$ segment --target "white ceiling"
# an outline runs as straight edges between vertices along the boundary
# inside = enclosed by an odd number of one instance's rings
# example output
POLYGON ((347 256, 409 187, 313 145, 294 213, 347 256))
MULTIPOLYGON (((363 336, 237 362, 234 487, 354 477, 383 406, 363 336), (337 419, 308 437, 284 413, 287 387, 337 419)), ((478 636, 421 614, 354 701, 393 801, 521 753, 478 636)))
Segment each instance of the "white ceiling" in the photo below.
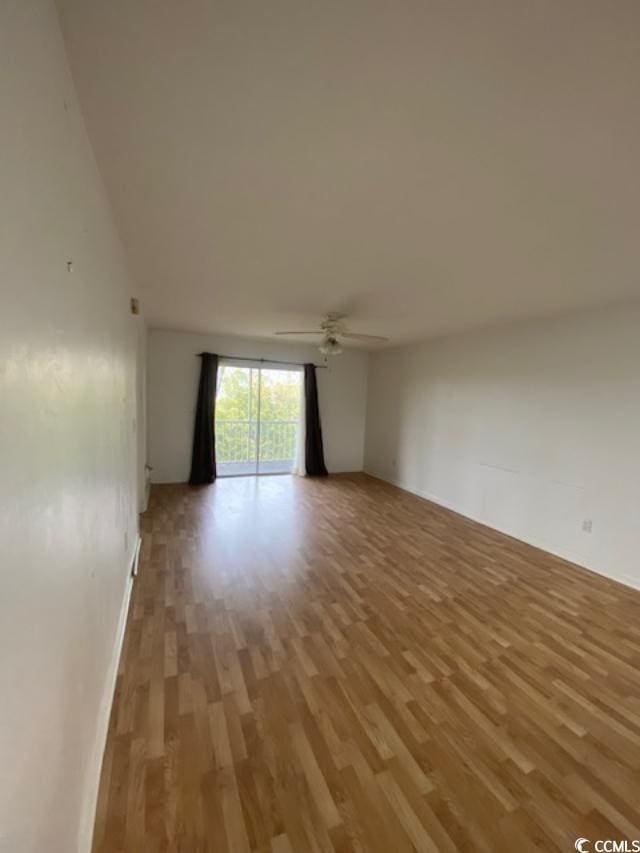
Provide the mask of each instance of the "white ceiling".
POLYGON ((343 310, 355 330, 386 335, 395 343, 517 317, 536 316, 640 297, 640 1, 626 0, 194 0, 58 0, 59 9, 86 120, 150 325, 268 337, 275 329, 316 324, 327 310, 343 310))

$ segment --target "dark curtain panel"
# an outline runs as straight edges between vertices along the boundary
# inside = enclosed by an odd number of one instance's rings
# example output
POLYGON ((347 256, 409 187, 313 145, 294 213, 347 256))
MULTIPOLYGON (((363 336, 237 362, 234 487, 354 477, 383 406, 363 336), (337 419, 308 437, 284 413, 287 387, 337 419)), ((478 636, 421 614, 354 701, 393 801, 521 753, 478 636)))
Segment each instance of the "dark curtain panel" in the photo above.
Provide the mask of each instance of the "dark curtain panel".
POLYGON ((305 465, 307 475, 318 476, 326 476, 328 472, 325 466, 323 448, 323 444, 318 401, 317 385, 315 365, 310 363, 304 365, 305 391, 305 432, 305 465))
POLYGON ((194 429, 191 470, 189 482, 192 485, 208 484, 213 482, 216 477, 215 444, 215 399, 217 382, 218 356, 210 353, 201 353, 201 369, 194 429))

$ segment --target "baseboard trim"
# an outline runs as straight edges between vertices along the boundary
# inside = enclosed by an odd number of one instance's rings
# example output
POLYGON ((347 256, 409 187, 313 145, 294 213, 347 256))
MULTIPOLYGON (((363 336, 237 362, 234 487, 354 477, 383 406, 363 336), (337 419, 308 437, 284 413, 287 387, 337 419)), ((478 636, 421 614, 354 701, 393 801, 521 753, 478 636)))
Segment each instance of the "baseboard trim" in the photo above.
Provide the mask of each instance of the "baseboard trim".
POLYGON ((445 499, 431 493, 411 487, 400 481, 380 472, 365 468, 364 473, 374 478, 390 484, 408 493, 428 501, 474 522, 532 547, 543 551, 595 574, 610 581, 621 584, 635 590, 640 590, 640 581, 625 575, 616 575, 612 573, 607 573, 590 565, 584 563, 579 555, 561 552, 550 547, 544 543, 533 541, 517 536, 512 532, 489 523, 484 519, 465 512, 445 499))
POLYGON ((138 566, 142 538, 138 536, 132 553, 127 563, 128 568, 116 635, 106 679, 99 715, 93 759, 91 763, 90 786, 85 795, 84 817, 79 833, 78 850, 84 853, 91 853, 101 773, 116 685, 134 579, 138 566))

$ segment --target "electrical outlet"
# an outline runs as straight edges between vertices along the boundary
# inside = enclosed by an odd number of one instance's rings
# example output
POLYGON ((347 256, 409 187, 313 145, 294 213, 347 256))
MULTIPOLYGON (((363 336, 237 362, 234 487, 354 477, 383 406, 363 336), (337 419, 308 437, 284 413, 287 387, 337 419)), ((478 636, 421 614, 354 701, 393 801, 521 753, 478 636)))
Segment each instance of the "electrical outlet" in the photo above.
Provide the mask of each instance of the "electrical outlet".
POLYGON ((592 519, 584 519, 582 523, 582 530, 587 533, 591 533, 592 531, 592 519))

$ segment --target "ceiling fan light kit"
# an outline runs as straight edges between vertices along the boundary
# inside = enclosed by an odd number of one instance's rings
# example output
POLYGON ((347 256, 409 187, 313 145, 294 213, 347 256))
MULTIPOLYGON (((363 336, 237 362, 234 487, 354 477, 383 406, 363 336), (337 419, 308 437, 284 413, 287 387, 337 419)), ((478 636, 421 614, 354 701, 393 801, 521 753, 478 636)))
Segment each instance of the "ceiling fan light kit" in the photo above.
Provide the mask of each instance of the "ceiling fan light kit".
POLYGON ((322 355, 338 355, 342 353, 343 349, 339 339, 344 338, 371 343, 388 341, 386 337, 362 334, 352 332, 341 322, 344 316, 336 313, 328 313, 325 318, 320 324, 319 329, 311 330, 285 331, 277 331, 275 335, 295 335, 318 334, 324 336, 319 348, 322 355))
POLYGON ((328 336, 322 342, 318 350, 324 355, 330 355, 335 356, 341 354, 343 351, 342 347, 336 338, 328 336))

